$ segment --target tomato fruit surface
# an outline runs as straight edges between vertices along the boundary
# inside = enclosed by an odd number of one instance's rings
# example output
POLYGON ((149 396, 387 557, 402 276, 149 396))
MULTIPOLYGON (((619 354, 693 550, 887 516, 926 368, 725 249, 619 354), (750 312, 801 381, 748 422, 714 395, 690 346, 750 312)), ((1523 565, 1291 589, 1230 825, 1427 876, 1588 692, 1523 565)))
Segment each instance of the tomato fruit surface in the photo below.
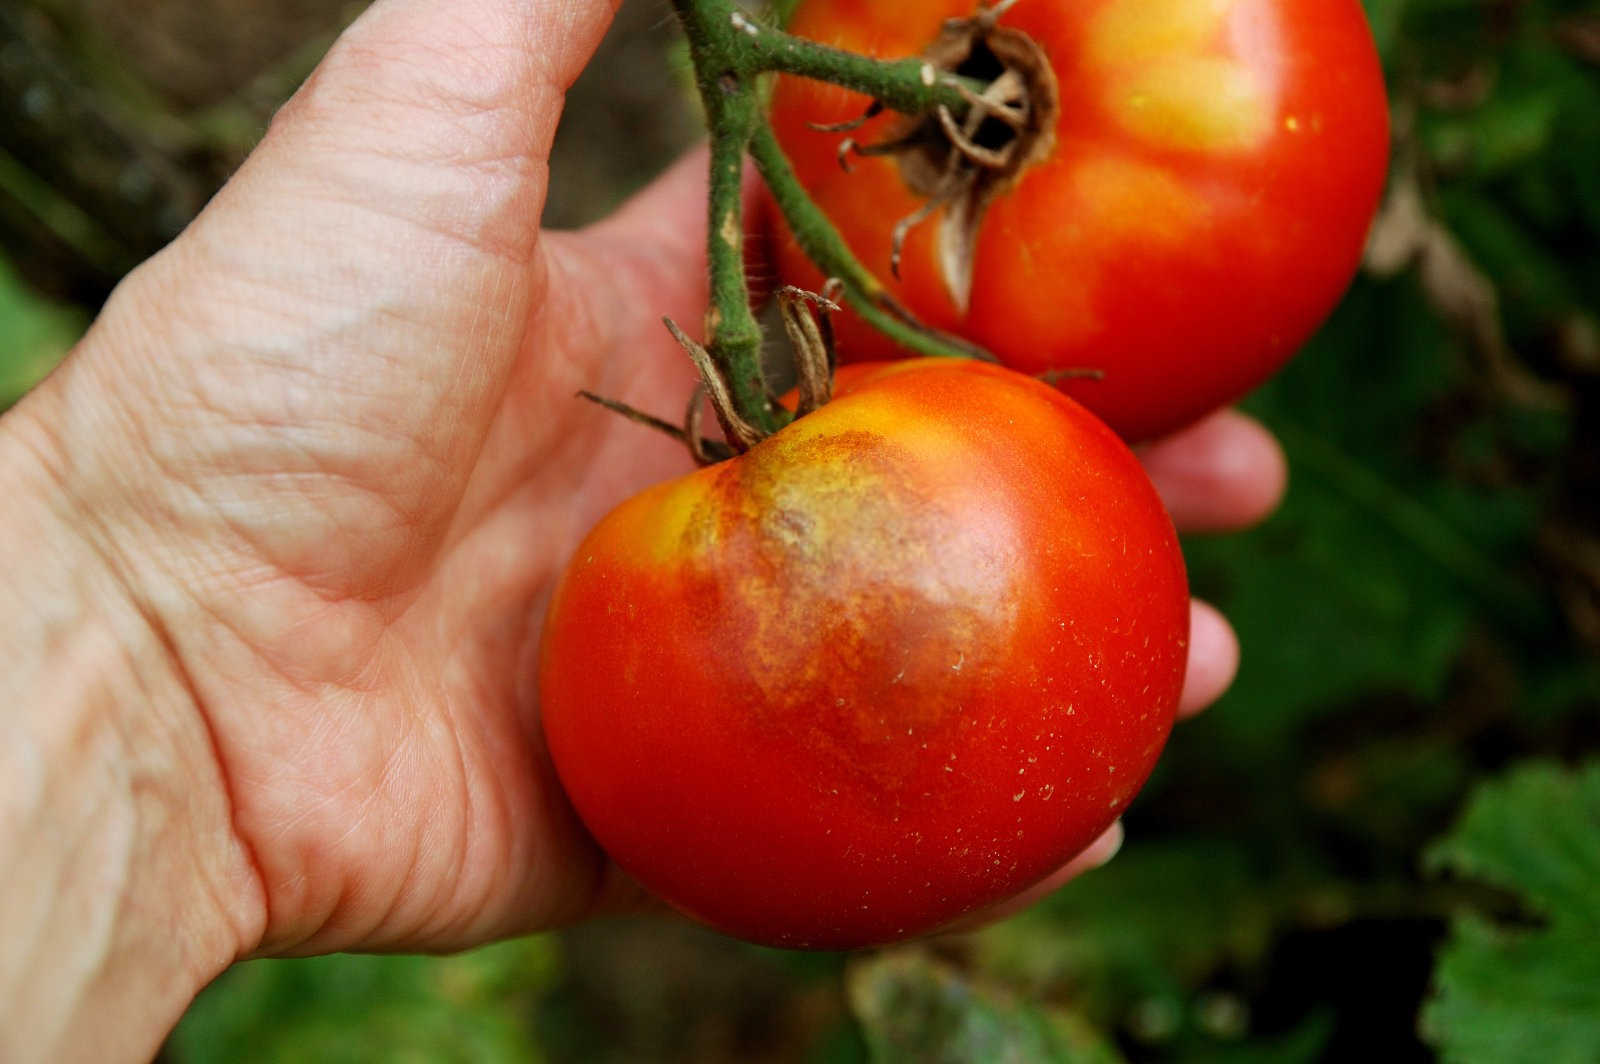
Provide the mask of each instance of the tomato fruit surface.
POLYGON ((1021 890, 1061 866, 1112 823, 1148 776, 1170 729, 1185 671, 1189 610, 1184 567, 1172 525, 1140 465, 1113 432, 1055 389, 1000 367, 957 360, 917 360, 850 369, 832 401, 733 459, 643 491, 603 519, 578 548, 553 595, 540 654, 539 690, 549 752, 578 815, 601 846, 632 876, 680 910, 737 937, 786 947, 849 948, 914 936, 1021 890))
MULTIPOLYGON (((1100 371, 1104 378, 1071 380, 1061 386, 1132 442, 1167 433, 1242 395, 1282 365, 1326 317, 1353 276, 1385 180, 1389 120, 1378 57, 1359 0, 1020 0, 998 23, 1026 33, 1044 52, 1059 90, 1052 146, 988 206, 978 227, 968 304, 962 309, 939 268, 937 214, 909 232, 898 279, 890 277, 891 232, 922 205, 893 157, 853 158, 847 174, 835 156, 844 134, 818 132, 807 123, 838 123, 862 114, 867 99, 830 84, 780 77, 772 101, 773 126, 799 177, 862 261, 922 320, 985 345, 1005 364, 1028 374, 1067 369, 1100 371)), ((788 28, 800 36, 887 59, 919 54, 938 35, 942 20, 973 15, 975 0, 801 0, 788 28)), ((894 358, 896 347, 852 314, 839 322, 843 358, 894 358)), ((781 281, 814 290, 823 280, 778 221, 774 253, 781 281)), ((862 145, 886 139, 897 117, 884 114, 851 135, 862 145)))

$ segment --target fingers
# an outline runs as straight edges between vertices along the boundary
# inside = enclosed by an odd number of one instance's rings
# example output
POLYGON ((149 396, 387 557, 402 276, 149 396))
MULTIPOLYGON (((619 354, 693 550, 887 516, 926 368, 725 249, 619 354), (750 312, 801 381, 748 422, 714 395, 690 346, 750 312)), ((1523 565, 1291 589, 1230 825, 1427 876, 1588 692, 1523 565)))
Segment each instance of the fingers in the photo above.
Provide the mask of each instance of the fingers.
MULTIPOLYGON (((1207 603, 1194 599, 1191 603, 1191 628, 1188 670, 1178 709, 1179 718, 1193 716, 1214 702, 1231 684, 1238 667, 1239 647, 1235 634, 1226 619, 1207 603)), ((977 929, 1026 909, 1079 875, 1108 863, 1119 851, 1125 838, 1120 820, 1064 866, 1027 890, 999 905, 965 917, 942 930, 949 931, 968 931, 977 929)))
POLYGON ((1221 410, 1186 429, 1140 450, 1140 456, 1179 530, 1199 532, 1233 530, 1247 527, 1265 518, 1280 502, 1287 484, 1287 462, 1275 438, 1255 420, 1234 410, 1221 410))
POLYGON ((1238 668, 1240 650, 1236 635, 1226 618, 1210 605, 1199 600, 1192 600, 1188 666, 1178 708, 1179 718, 1191 717, 1215 702, 1230 687, 1238 668))
POLYGON ((941 933, 976 930, 1020 912, 1046 897, 1075 877, 1109 862, 1121 848, 1124 838, 1124 832, 1121 822, 1117 821, 1068 863, 1025 891, 993 907, 965 916, 941 929, 941 933))

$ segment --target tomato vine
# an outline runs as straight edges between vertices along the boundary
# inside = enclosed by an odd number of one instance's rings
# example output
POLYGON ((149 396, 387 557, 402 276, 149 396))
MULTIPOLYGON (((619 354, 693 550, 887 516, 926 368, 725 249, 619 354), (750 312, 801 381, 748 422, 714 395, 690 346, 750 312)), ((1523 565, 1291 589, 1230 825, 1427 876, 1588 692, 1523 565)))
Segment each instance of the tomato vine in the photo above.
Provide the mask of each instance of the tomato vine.
MULTIPOLYGON (((911 115, 944 111, 961 119, 983 86, 917 57, 886 61, 846 52, 766 26, 729 0, 672 0, 688 41, 710 137, 711 151, 707 250, 711 284, 705 346, 694 344, 674 325, 668 324, 697 363, 725 432, 738 449, 780 428, 790 415, 772 400, 760 369, 761 331, 753 313, 744 268, 744 208, 741 194, 744 159, 748 154, 801 247, 826 275, 838 279, 843 297, 860 316, 910 350, 932 355, 987 358, 986 353, 968 342, 927 327, 899 303, 849 249, 841 235, 798 180, 767 121, 759 83, 763 75, 783 73, 829 82, 867 95, 880 107, 911 115)), ((1010 3, 979 10, 996 18, 1010 3)))

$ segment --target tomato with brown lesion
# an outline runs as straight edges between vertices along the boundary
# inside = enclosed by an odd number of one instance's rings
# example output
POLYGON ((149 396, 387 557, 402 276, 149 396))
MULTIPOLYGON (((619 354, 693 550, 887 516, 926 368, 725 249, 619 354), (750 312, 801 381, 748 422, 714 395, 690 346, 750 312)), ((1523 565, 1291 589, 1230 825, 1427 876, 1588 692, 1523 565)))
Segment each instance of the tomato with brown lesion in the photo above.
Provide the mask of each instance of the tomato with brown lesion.
POLYGON ((1137 461, 1108 429, 1050 387, 998 367, 966 362, 916 361, 844 370, 834 400, 735 458, 641 493, 607 517, 580 547, 552 600, 541 664, 542 711, 553 760, 583 822, 622 868, 681 910, 740 937, 787 946, 847 948, 922 933, 1025 888, 1083 849, 1119 815, 1149 772, 1170 729, 1184 672, 1189 611, 1183 565, 1172 526, 1137 461))

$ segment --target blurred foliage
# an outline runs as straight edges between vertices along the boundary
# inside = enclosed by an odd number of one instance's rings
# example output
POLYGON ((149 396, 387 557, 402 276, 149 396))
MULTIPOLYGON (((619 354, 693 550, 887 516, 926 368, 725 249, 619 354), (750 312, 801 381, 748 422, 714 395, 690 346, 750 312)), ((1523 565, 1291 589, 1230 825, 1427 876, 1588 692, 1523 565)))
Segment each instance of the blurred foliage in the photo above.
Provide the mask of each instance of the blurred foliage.
POLYGON ((852 1005, 863 1026, 869 1050, 875 1059, 918 1061, 928 1064, 961 1064, 970 1060, 990 1064, 1119 1064, 1121 1058, 1087 1022, 1063 1009, 1038 1007, 1026 999, 1010 998, 974 986, 957 968, 936 962, 917 948, 890 951, 854 966, 849 982, 852 1005))
POLYGON ((245 1061, 452 1062, 510 1061, 535 1062, 543 1059, 533 1036, 533 1008, 554 980, 557 961, 552 941, 526 938, 447 958, 334 956, 297 960, 251 962, 234 967, 192 1008, 165 1052, 171 1058, 203 1064, 245 1061))
POLYGON ((88 316, 81 311, 48 301, 28 290, 14 268, 0 257, 0 412, 9 407, 50 370, 83 331, 88 316))
MULTIPOLYGON (((1371 268, 1303 355, 1247 403, 1285 442, 1293 479, 1283 510, 1253 532, 1187 541, 1193 585, 1235 621, 1245 653, 1241 674, 1223 704, 1177 733, 1156 777, 1129 815, 1126 851, 1033 910, 984 932, 859 958, 784 954, 737 945, 674 921, 615 921, 451 958, 335 958, 243 964, 202 995, 164 1053, 166 1060, 999 1061, 1287 1062, 1360 1059, 1492 1062, 1600 1060, 1600 768, 1570 769, 1600 748, 1600 12, 1591 0, 1365 0, 1390 79, 1397 133, 1392 198, 1376 228, 1371 268)), ((31 32, 93 107, 102 100, 131 157, 182 161, 185 180, 213 188, 351 9, 292 3, 277 20, 240 18, 249 1, 142 0, 135 8, 203 10, 222 25, 233 67, 173 64, 142 33, 109 44, 96 0, 27 0, 31 32)), ((13 269, 0 268, 0 405, 35 381, 84 325, 85 313, 25 292, 22 282, 93 308, 123 262, 151 251, 115 225, 117 191, 50 180, 51 167, 0 145, 0 228, 13 269)), ((617 32, 575 91, 557 146, 549 221, 576 225, 602 214, 693 135, 667 56, 673 38, 664 4, 625 3, 617 32)))

